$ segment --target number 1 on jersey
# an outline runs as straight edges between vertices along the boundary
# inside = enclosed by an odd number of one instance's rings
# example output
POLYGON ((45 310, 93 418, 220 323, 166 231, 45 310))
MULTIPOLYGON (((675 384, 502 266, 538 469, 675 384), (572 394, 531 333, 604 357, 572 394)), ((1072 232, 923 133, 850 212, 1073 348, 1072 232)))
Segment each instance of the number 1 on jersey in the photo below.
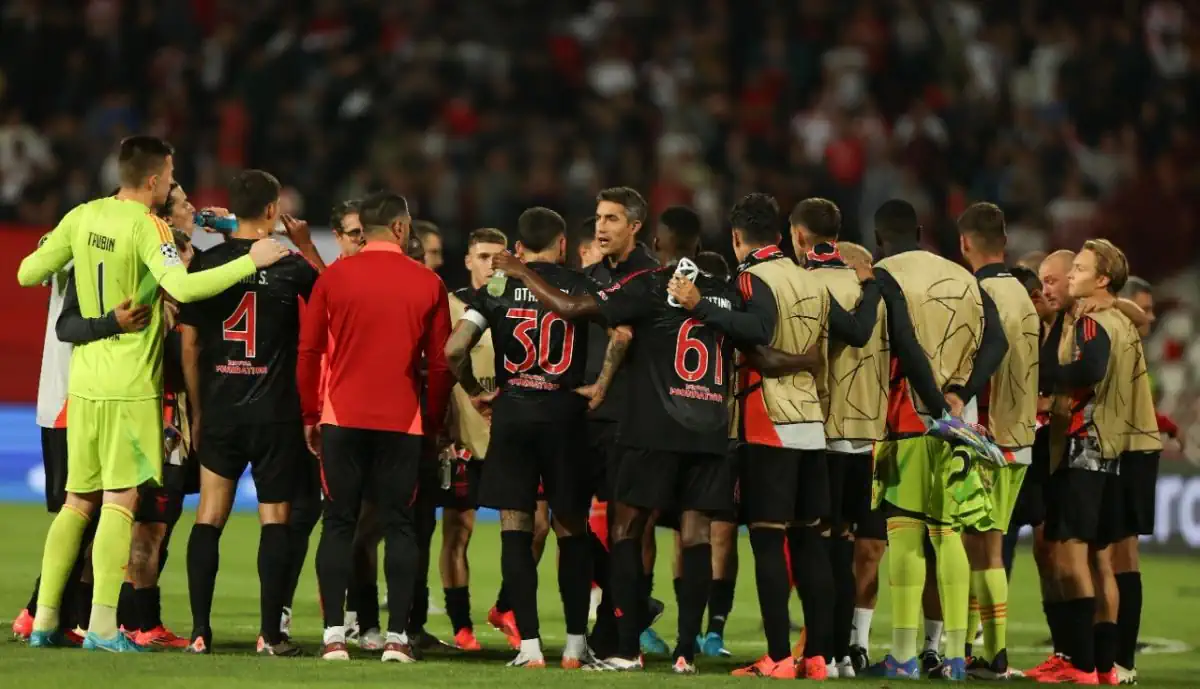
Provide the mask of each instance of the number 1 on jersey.
POLYGON ((245 349, 245 357, 249 359, 255 358, 256 350, 256 292, 246 292, 232 314, 222 322, 223 338, 226 341, 243 342, 245 349))

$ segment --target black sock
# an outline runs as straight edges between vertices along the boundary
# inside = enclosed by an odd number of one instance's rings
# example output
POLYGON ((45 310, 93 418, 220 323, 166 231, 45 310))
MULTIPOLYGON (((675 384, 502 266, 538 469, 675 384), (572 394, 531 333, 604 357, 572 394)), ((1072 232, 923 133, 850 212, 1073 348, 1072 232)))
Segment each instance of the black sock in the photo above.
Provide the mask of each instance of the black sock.
POLYGON ((714 579, 710 593, 708 604, 708 620, 707 633, 713 633, 723 636, 724 629, 733 604, 735 581, 726 579, 714 579))
POLYGON ((461 629, 472 629, 470 610, 469 587, 463 586, 444 589, 446 611, 456 635, 461 629))
POLYGON ((1097 672, 1104 673, 1110 672, 1115 664, 1118 645, 1118 624, 1111 622, 1101 622, 1094 625, 1094 661, 1097 672))
POLYGON ((675 600, 678 607, 681 598, 681 593, 682 577, 675 577, 673 580, 673 588, 675 595, 675 600))
POLYGON ((712 581, 712 551, 710 543, 703 543, 682 548, 682 561, 683 569, 681 577, 677 644, 673 655, 677 658, 682 657, 690 663, 694 658, 696 647, 695 642, 701 631, 705 608, 709 598, 712 581))
POLYGON ((537 603, 537 570, 532 550, 533 536, 531 532, 510 530, 502 532, 502 551, 501 555, 502 575, 509 594, 517 627, 523 641, 538 638, 540 633, 537 603))
POLYGON ((40 587, 40 575, 35 581, 32 594, 26 606, 26 609, 30 615, 36 617, 38 595, 40 587))
POLYGON ((1143 596, 1142 578, 1140 572, 1123 572, 1115 576, 1119 592, 1119 601, 1117 625, 1118 631, 1116 662, 1126 669, 1131 670, 1135 668, 1136 646, 1139 638, 1143 596))
POLYGON ((215 586, 215 581, 219 565, 219 542, 222 531, 215 526, 206 524, 195 524, 190 534, 187 554, 188 588, 193 621, 192 638, 203 636, 207 642, 211 642, 211 609, 215 586))
POLYGON ((559 554, 558 573, 558 583, 563 606, 567 634, 582 635, 587 633, 592 573, 590 544, 586 536, 569 536, 558 539, 559 554))
POLYGON ((610 562, 617 631, 617 641, 616 656, 634 660, 640 653, 639 637, 643 628, 637 615, 644 598, 642 588, 641 542, 637 537, 616 542, 612 545, 610 562))
POLYGON ((853 618, 857 592, 854 568, 854 543, 849 537, 836 537, 828 540, 831 568, 835 586, 834 616, 832 630, 833 657, 840 659, 848 656, 853 618))
POLYGON ((1066 601, 1065 618, 1064 623, 1070 630, 1068 638, 1070 646, 1069 655, 1072 665, 1079 670, 1086 672, 1095 671, 1096 665, 1094 628, 1095 599, 1091 597, 1066 601))
POLYGON ((286 593, 286 584, 289 573, 289 556, 288 549, 290 541, 288 526, 282 523, 261 525, 258 555, 258 573, 260 581, 260 632, 268 644, 277 644, 282 642, 282 633, 280 629, 280 621, 286 593))
POLYGON ((284 600, 285 607, 292 607, 293 602, 298 583, 303 571, 310 545, 311 534, 320 516, 319 500, 315 509, 302 508, 301 502, 292 503, 288 526, 289 536, 289 563, 284 600))
POLYGON ((787 537, 793 577, 802 605, 806 629, 805 658, 825 657, 826 662, 832 661, 832 643, 835 587, 831 568, 827 541, 816 527, 796 527, 788 529, 787 537))
POLYGON ((498 592, 495 607, 498 612, 503 614, 511 611, 512 610, 510 598, 507 590, 503 582, 498 592))
POLYGON ((791 656, 788 605, 790 587, 784 550, 785 531, 781 529, 769 528, 750 528, 750 540, 755 562, 756 584, 764 630, 768 646, 768 654, 773 661, 781 661, 791 656))
POLYGON ((1063 618, 1064 602, 1060 601, 1043 601, 1043 608, 1048 627, 1050 631, 1054 654, 1066 655, 1066 651, 1064 647, 1064 632, 1063 618))
POLYGON ((128 631, 141 631, 141 626, 138 616, 133 583, 126 581, 122 583, 119 595, 117 613, 118 625, 128 631))
POLYGON ((142 631, 149 631, 162 626, 161 615, 161 589, 157 586, 134 590, 133 596, 137 620, 142 631))

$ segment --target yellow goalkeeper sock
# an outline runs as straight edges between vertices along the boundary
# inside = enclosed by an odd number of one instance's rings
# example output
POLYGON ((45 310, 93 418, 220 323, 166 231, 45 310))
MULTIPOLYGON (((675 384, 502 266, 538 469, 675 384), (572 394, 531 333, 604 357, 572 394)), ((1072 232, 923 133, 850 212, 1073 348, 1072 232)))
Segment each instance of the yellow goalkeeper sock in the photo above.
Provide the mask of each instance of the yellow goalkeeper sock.
POLYGON ((1002 567, 978 572, 982 593, 980 609, 983 623, 984 638, 983 642, 985 657, 990 660, 994 660, 997 654, 1006 648, 1008 584, 1006 573, 1002 567))
POLYGON ((93 604, 88 631, 106 639, 114 637, 118 631, 116 614, 121 586, 124 580, 129 557, 132 534, 133 514, 127 509, 117 504, 105 504, 102 508, 94 542, 92 560, 94 585, 93 604))
POLYGON ((63 592, 78 555, 83 535, 90 520, 88 516, 71 505, 64 505, 53 521, 46 537, 43 556, 37 608, 34 624, 35 631, 52 631, 58 627, 63 592))
POLYGON ((892 657, 902 663, 916 657, 919 632, 922 615, 921 603, 926 570, 924 547, 925 525, 921 520, 905 517, 890 517, 887 522, 889 576, 892 596, 893 626, 892 657))
POLYGON ((968 559, 960 534, 949 527, 939 526, 928 529, 937 559, 937 580, 947 638, 946 645, 946 655, 950 658, 963 658, 967 636, 967 623, 971 576, 968 559))

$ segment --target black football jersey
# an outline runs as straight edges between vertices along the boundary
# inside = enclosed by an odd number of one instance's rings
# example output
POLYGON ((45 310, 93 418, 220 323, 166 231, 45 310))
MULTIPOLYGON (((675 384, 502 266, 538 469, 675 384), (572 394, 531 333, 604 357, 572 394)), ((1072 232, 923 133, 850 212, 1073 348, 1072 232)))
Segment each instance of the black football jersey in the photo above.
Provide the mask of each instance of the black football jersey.
MULTIPOLYGON (((728 446, 729 422, 728 400, 732 390, 731 345, 723 334, 690 316, 686 310, 668 305, 667 285, 673 274, 674 265, 635 274, 599 293, 601 314, 610 325, 628 324, 634 326, 634 337, 622 367, 627 369, 629 385, 619 429, 619 442, 632 447, 667 451, 724 454, 728 446)), ((695 281, 702 297, 723 308, 736 309, 742 305, 737 291, 724 281, 702 272, 695 281)))
MULTIPOLYGON (((181 306, 180 321, 198 330, 200 347, 201 407, 205 423, 263 423, 290 422, 299 418, 300 408, 296 379, 297 350, 299 335, 300 301, 308 298, 318 275, 315 269, 299 255, 292 255, 265 269, 260 270, 213 298, 181 306)), ((227 238, 224 242, 196 255, 189 266, 189 273, 222 265, 249 253, 253 240, 227 238)))
MULTIPOLYGON (((491 331, 495 358, 496 388, 501 392, 494 404, 495 420, 535 421, 566 418, 583 414, 587 401, 573 391, 584 383, 588 352, 587 323, 574 323, 563 319, 538 301, 519 279, 508 278, 503 295, 495 297, 488 293, 487 285, 477 290, 468 304, 485 319, 491 331)), ((594 284, 584 275, 560 265, 543 262, 531 262, 528 266, 551 285, 570 295, 594 294, 594 284)))

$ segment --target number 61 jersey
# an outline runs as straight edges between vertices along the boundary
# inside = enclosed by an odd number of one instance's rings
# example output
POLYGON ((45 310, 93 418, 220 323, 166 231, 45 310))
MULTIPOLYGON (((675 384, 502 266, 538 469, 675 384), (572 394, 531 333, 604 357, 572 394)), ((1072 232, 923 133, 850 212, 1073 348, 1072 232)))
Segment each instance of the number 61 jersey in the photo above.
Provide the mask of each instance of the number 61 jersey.
MULTIPOLYGON (((619 442, 636 448, 686 453, 724 454, 728 446, 729 422, 728 400, 731 392, 730 347, 722 333, 689 316, 686 310, 668 305, 667 286, 675 270, 673 265, 632 274, 599 294, 601 312, 609 326, 628 324, 634 327, 634 337, 623 366, 630 367, 628 401, 619 425, 619 442)), ((740 308, 741 297, 731 285, 703 272, 694 280, 702 298, 726 309, 740 308)))
MULTIPOLYGON (((205 424, 294 423, 300 413, 296 374, 301 299, 307 299, 317 278, 317 272, 304 258, 294 254, 265 269, 261 269, 223 292, 209 299, 180 306, 180 322, 197 330, 200 350, 201 407, 205 424)), ((249 253, 254 240, 226 238, 224 242, 196 255, 189 265, 189 273, 222 265, 249 253)))
MULTIPOLYGON (((493 406, 496 417, 521 422, 553 421, 577 417, 583 413, 587 402, 573 391, 584 383, 588 353, 586 324, 566 321, 539 302, 519 280, 510 277, 501 296, 492 296, 484 286, 474 293, 470 310, 463 316, 482 329, 491 329, 495 361, 496 389, 500 392, 493 406)), ((560 265, 546 262, 530 262, 527 266, 552 286, 572 296, 594 293, 598 288, 589 277, 560 265)))

